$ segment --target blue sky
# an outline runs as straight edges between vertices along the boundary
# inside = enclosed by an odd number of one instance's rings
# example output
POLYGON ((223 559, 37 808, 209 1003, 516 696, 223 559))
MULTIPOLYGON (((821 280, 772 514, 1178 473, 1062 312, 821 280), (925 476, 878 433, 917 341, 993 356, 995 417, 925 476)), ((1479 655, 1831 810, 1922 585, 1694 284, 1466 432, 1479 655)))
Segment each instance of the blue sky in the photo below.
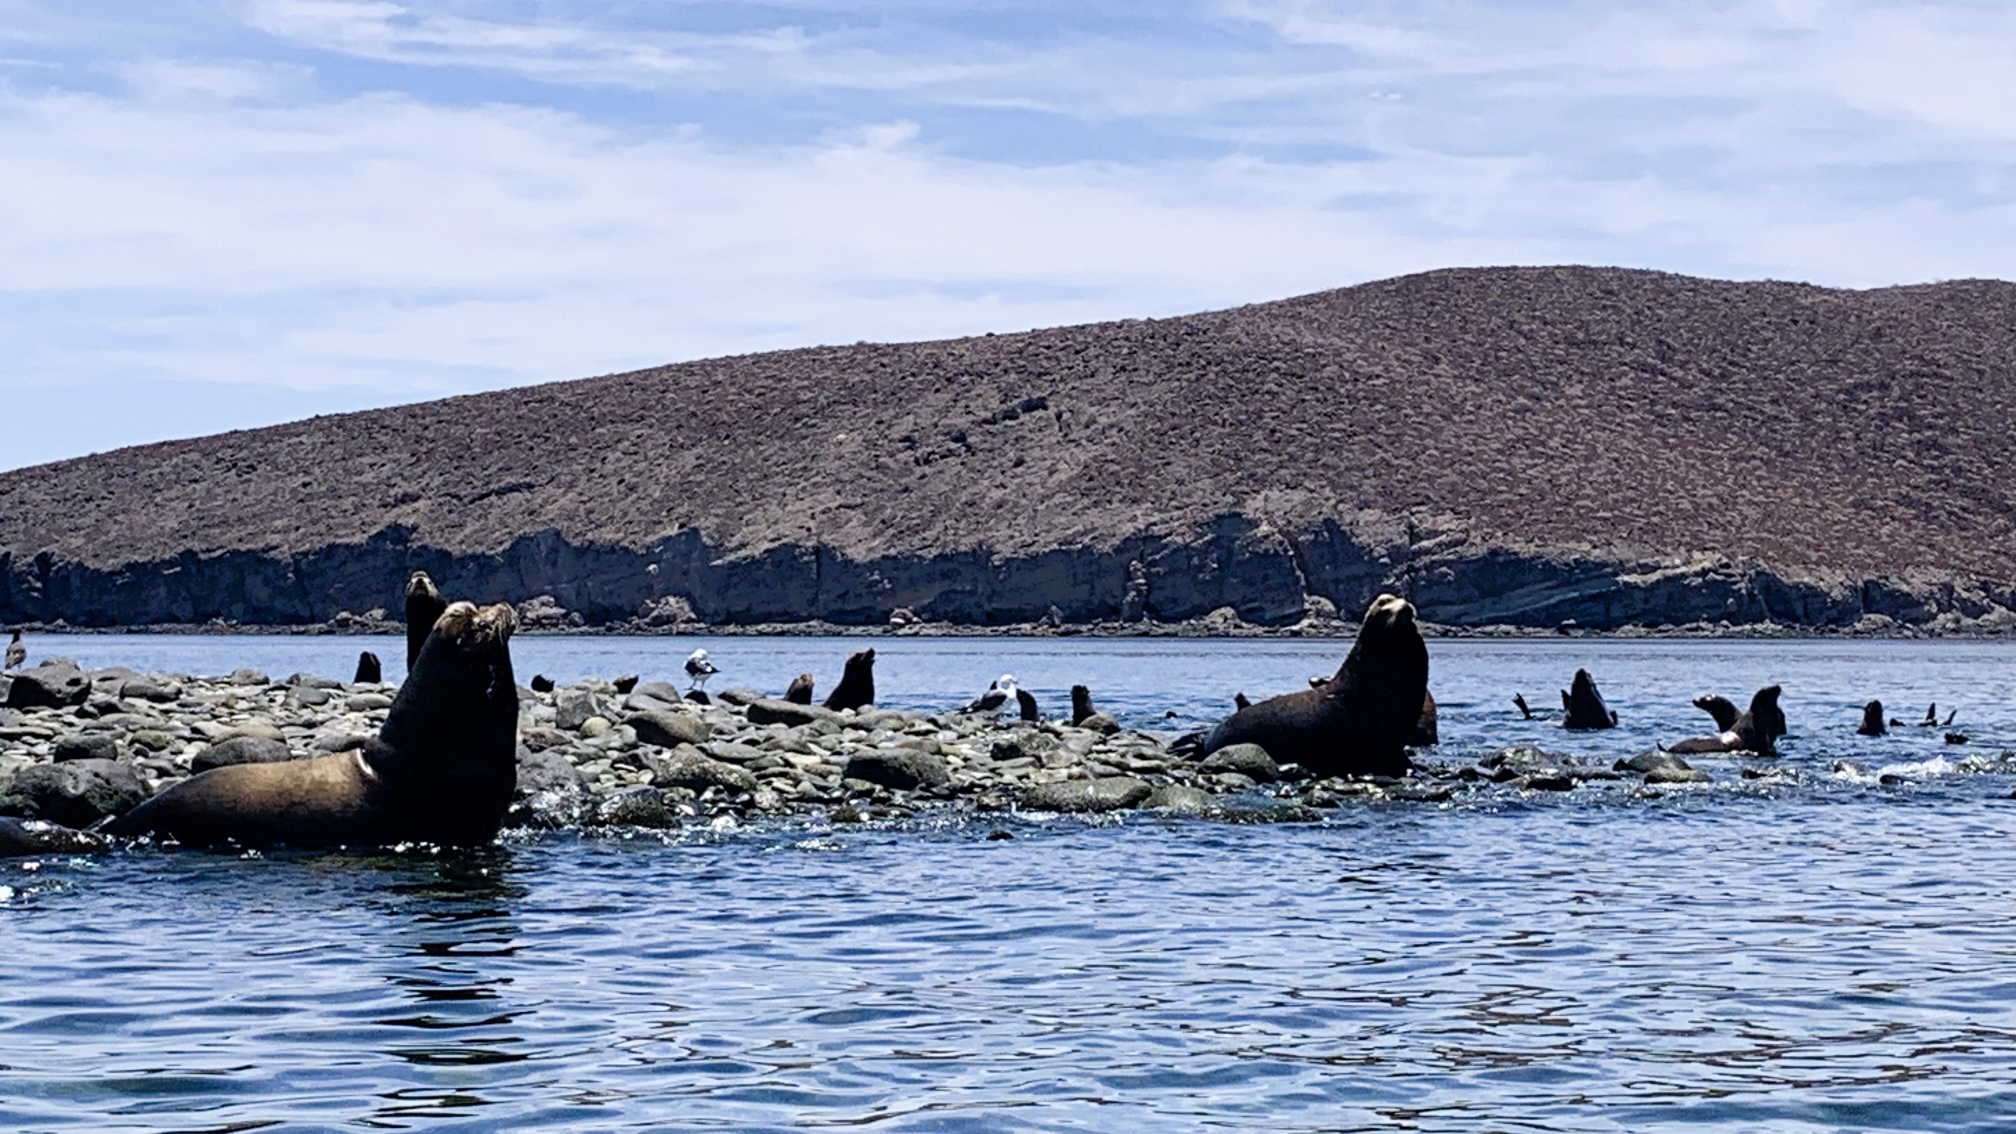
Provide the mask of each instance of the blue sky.
POLYGON ((398 0, 0 0, 0 398, 8 423, 0 468, 328 412, 793 345, 942 336, 1218 308, 1443 266, 1579 262, 1860 287, 2016 272, 2016 9, 1990 3, 1322 2, 932 4, 398 0))

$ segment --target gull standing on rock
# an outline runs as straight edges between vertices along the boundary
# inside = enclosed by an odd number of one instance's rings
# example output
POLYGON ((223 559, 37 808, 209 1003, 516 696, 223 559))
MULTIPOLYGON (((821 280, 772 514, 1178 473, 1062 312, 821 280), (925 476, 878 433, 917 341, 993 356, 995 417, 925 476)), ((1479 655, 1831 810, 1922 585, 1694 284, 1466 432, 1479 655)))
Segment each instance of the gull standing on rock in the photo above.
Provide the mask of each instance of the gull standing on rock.
POLYGON ((706 679, 719 671, 709 660, 707 651, 703 648, 694 651, 686 660, 684 665, 685 671, 694 682, 694 688, 703 687, 706 679))
POLYGON ((987 690, 978 698, 964 707, 961 712, 988 714, 996 713, 1011 700, 1019 701, 1019 691, 1014 677, 1009 674, 1005 674, 990 684, 987 690))
POLYGON ((26 659, 26 648, 22 638, 22 631, 17 629, 13 631, 11 642, 5 650, 4 664, 0 669, 11 670, 21 666, 26 659))

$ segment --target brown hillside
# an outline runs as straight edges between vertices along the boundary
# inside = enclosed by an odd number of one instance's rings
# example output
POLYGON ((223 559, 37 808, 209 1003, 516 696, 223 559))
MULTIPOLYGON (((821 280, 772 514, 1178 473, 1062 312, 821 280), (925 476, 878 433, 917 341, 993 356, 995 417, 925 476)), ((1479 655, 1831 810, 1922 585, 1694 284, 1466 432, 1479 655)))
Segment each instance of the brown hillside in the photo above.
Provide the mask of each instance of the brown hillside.
POLYGON ((1716 552, 1781 566, 2016 579, 2016 284, 1987 280, 1850 292, 1784 283, 1735 283, 1616 268, 1446 270, 1219 312, 925 343, 809 349, 720 359, 145 446, 0 475, 0 551, 99 569, 244 548, 285 557, 406 525, 414 542, 452 553, 493 553, 526 533, 554 527, 568 543, 638 547, 685 528, 725 554, 815 545, 855 560, 969 550, 1014 555, 1184 533, 1229 512, 1284 528, 1369 512, 1450 516, 1476 541, 1634 556, 1716 552))

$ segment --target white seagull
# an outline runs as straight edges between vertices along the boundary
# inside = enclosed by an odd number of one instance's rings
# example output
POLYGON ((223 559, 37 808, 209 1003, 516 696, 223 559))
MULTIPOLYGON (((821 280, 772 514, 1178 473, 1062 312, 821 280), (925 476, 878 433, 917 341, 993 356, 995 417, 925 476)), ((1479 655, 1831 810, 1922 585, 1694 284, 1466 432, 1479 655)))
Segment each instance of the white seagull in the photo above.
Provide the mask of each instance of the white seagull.
POLYGON ((1018 688, 1014 677, 1009 674, 1005 674, 990 684, 987 690, 978 698, 964 707, 963 712, 990 714, 998 712, 1002 707, 1011 701, 1018 700, 1018 688))
POLYGON ((703 687, 706 679, 718 672, 716 668, 708 659, 708 652, 704 648, 695 650, 687 659, 684 665, 685 671, 693 680, 695 688, 703 687))

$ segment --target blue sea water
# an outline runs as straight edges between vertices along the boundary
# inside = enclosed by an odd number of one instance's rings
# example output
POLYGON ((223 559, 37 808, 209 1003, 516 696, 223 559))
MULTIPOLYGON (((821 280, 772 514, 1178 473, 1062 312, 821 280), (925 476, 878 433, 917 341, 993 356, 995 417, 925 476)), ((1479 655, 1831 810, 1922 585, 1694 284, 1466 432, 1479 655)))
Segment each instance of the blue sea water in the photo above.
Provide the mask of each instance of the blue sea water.
MULTIPOLYGON (((1774 777, 1744 779, 1767 761, 1701 760, 1717 782, 1650 795, 1596 787, 1439 805, 1350 803, 1319 824, 1013 815, 836 829, 820 821, 617 837, 518 835, 477 853, 244 856, 149 851, 0 864, 0 1130, 444 1130, 1327 1131, 2016 1130, 2016 868, 2005 748, 2016 748, 2016 649, 2002 643, 1551 641, 1432 641, 1445 761, 1462 763, 1514 742, 1605 760, 1709 729, 1690 697, 1781 682, 1790 728, 1774 777), (1624 727, 1586 735, 1519 718, 1511 693, 1547 707, 1578 665, 1593 670, 1624 727), (1914 726, 1877 740, 1853 735, 1868 697, 1913 722, 1936 700, 1969 744, 1914 726)), ((1134 727, 1183 730, 1336 666, 1340 642, 1032 639, 621 639, 523 636, 513 644, 520 674, 672 676, 687 650, 705 644, 728 683, 776 690, 803 669, 830 685, 846 652, 874 644, 883 704, 943 709, 1010 671, 1056 708, 1077 681, 1134 727)), ((358 638, 42 638, 37 649, 139 669, 349 673, 358 638)))

